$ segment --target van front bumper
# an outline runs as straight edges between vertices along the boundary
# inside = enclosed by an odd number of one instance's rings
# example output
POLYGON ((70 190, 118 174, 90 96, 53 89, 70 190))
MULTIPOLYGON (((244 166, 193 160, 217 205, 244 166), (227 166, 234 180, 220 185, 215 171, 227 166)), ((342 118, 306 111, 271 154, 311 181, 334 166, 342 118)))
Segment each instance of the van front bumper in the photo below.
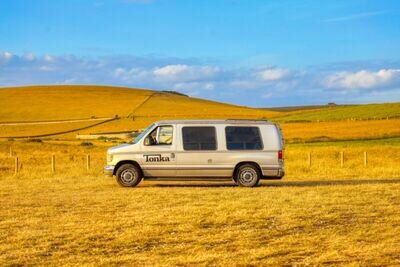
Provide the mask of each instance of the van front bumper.
POLYGON ((103 173, 109 176, 113 176, 115 166, 111 166, 107 165, 108 166, 104 166, 103 171, 103 173))

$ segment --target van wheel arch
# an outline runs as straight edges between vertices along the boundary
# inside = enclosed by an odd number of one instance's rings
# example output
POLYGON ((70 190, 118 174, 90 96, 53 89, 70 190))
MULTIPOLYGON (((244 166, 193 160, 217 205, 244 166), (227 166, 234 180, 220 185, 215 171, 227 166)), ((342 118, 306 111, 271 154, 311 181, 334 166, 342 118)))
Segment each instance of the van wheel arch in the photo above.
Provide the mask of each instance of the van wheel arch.
POLYGON ((113 175, 116 175, 117 171, 119 168, 121 166, 125 164, 132 164, 139 168, 140 171, 142 176, 143 176, 143 171, 139 164, 135 161, 131 160, 124 160, 119 162, 118 162, 115 167, 113 171, 113 175))
POLYGON ((236 180, 236 176, 237 172, 240 167, 241 166, 246 164, 250 164, 255 166, 259 171, 262 177, 262 172, 261 168, 258 163, 250 161, 243 161, 245 162, 241 162, 237 163, 232 174, 232 179, 233 177, 234 182, 238 182, 236 180))

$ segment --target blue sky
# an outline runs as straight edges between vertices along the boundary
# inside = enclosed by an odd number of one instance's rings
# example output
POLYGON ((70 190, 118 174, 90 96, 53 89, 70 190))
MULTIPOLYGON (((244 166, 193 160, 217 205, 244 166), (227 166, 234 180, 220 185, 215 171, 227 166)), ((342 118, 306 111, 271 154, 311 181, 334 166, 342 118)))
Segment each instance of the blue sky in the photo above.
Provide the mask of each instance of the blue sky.
POLYGON ((366 103, 400 101, 400 1, 371 1, 365 0, 329 1, 205 0, 92 0, 44 1, 2 0, 0 4, 0 87, 41 84, 102 84, 179 91, 193 96, 250 106, 272 106, 336 103, 366 103))

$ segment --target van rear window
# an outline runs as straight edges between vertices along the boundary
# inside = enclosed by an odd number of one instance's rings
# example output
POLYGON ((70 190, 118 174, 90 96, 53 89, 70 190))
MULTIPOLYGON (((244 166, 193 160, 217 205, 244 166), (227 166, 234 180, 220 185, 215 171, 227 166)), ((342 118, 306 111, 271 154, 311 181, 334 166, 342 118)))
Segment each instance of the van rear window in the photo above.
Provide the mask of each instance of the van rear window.
POLYGON ((216 141, 216 132, 215 127, 182 127, 183 144, 184 150, 216 150, 217 146, 216 141))
POLYGON ((229 126, 225 128, 227 148, 229 150, 261 150, 263 147, 259 129, 258 127, 247 127, 229 126))

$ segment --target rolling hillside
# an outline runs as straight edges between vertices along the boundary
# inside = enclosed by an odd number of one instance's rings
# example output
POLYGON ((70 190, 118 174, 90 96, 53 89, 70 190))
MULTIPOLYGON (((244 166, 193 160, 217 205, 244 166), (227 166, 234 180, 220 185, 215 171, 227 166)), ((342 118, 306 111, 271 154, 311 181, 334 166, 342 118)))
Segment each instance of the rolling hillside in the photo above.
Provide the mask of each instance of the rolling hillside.
POLYGON ((99 86, 34 86, 28 87, 0 88, 0 137, 12 137, 41 135, 60 132, 71 129, 72 124, 77 124, 72 120, 87 120, 87 123, 80 122, 79 129, 90 125, 90 120, 102 117, 105 121, 115 118, 119 119, 93 127, 89 127, 84 133, 111 131, 122 131, 139 129, 154 121, 169 118, 269 118, 281 114, 278 112, 237 106, 189 97, 166 92, 154 91, 141 89, 99 86), (48 122, 49 124, 26 125, 25 122, 48 122), (55 126, 49 123, 55 121, 61 122, 55 126))
POLYGON ((0 122, 36 121, 81 119, 95 117, 127 117, 137 115, 166 114, 172 115, 192 113, 203 114, 220 114, 218 113, 235 114, 242 113, 270 115, 279 114, 276 112, 257 110, 204 100, 168 93, 141 89, 98 86, 34 86, 30 87, 0 88, 0 122))
POLYGON ((130 88, 99 86, 33 86, 29 87, 0 88, 0 138, 39 137, 75 138, 76 134, 84 134, 127 131, 132 131, 143 128, 155 121, 166 119, 267 119, 279 123, 286 140, 297 142, 320 140, 342 140, 382 138, 396 137, 400 136, 400 103, 323 107, 313 109, 307 108, 285 109, 281 111, 243 107, 179 95, 173 93, 130 88))
POLYGON ((278 122, 304 122, 327 121, 357 120, 389 119, 400 118, 400 103, 387 103, 383 104, 350 105, 328 107, 328 106, 311 109, 307 107, 303 110, 296 110, 292 112, 287 112, 274 120, 278 122))

